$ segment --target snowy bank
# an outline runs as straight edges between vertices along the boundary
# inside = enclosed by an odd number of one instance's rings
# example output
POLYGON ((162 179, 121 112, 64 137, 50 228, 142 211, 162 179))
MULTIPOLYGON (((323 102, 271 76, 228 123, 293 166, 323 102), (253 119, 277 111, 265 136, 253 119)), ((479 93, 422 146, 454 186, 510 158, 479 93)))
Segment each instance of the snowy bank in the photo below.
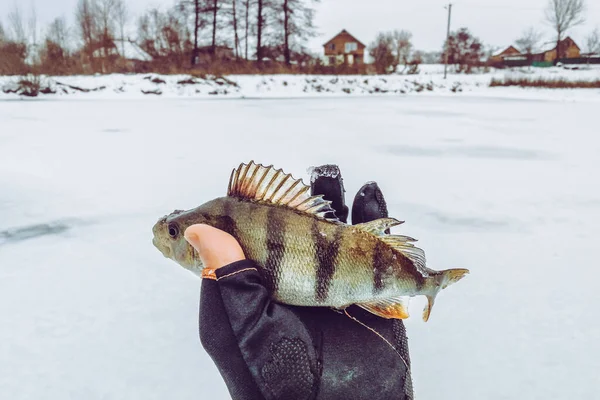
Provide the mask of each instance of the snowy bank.
POLYGON ((569 66, 549 68, 523 68, 507 70, 492 70, 488 73, 474 74, 450 74, 446 80, 443 76, 443 67, 435 66, 423 66, 421 74, 415 75, 344 75, 340 76, 326 75, 233 75, 225 77, 206 76, 145 74, 131 75, 116 74, 89 76, 43 76, 39 78, 0 77, 0 98, 17 98, 27 96, 52 97, 68 95, 82 96, 88 98, 133 97, 184 97, 203 98, 218 97, 241 98, 295 98, 321 96, 399 95, 413 93, 425 93, 432 92, 449 94, 487 91, 493 79, 537 79, 579 81, 592 81, 600 79, 600 69, 596 66, 569 66), (36 91, 30 86, 19 83, 25 78, 40 84, 36 91))

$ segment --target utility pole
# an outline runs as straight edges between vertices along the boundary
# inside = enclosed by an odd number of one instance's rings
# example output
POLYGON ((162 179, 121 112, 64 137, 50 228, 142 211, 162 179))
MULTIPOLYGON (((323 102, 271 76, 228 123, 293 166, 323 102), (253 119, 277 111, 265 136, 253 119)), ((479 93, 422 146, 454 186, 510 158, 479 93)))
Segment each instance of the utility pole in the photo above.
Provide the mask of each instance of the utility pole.
POLYGON ((452 3, 449 3, 447 7, 448 11, 447 36, 445 50, 445 60, 444 75, 444 79, 448 78, 447 77, 447 70, 449 54, 449 48, 448 43, 449 45, 450 31, 451 17, 452 3))

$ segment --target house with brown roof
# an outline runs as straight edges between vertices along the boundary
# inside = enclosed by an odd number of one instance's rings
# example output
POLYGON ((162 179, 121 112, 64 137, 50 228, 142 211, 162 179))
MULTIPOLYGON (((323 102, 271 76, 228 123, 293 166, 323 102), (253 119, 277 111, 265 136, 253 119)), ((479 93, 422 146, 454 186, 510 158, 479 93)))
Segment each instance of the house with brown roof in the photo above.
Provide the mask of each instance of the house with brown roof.
POLYGON ((343 64, 350 65, 360 65, 364 64, 364 54, 366 46, 352 35, 344 29, 330 40, 324 44, 324 64, 327 65, 334 66, 343 64))
POLYGON ((511 45, 505 49, 493 54, 489 59, 488 61, 492 64, 498 64, 503 63, 506 58, 517 57, 523 56, 522 55, 522 54, 518 49, 511 45))
POLYGON ((561 41, 558 45, 554 42, 553 46, 539 53, 533 55, 533 61, 542 62, 553 62, 557 57, 557 46, 559 50, 559 59, 563 59, 578 58, 581 56, 581 49, 570 36, 561 41))

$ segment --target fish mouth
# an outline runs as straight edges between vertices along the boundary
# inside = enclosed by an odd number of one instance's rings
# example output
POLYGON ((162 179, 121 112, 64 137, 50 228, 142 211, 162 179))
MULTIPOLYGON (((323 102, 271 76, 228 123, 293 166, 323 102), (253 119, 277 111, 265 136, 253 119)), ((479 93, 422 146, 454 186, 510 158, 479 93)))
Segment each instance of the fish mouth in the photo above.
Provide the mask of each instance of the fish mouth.
POLYGON ((154 237, 152 241, 153 245, 162 253, 165 258, 171 258, 172 253, 171 248, 162 244, 154 237))

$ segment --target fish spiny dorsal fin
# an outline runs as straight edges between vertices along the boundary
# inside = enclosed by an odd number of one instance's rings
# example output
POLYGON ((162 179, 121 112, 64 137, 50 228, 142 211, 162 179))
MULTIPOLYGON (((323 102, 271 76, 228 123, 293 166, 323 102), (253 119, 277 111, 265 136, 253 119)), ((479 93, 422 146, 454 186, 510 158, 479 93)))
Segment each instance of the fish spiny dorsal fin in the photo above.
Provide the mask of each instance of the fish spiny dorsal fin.
POLYGON ((304 184, 301 179, 296 179, 290 174, 286 174, 280 169, 276 169, 272 166, 263 166, 252 161, 247 164, 243 163, 237 168, 233 170, 230 178, 227 195, 238 199, 259 202, 286 207, 330 221, 339 222, 338 218, 330 217, 335 214, 330 201, 324 200, 322 195, 310 196, 310 187, 304 184))
POLYGON ((377 236, 381 236, 385 235, 385 231, 390 228, 404 223, 404 221, 400 221, 394 218, 381 218, 369 222, 353 225, 355 227, 368 232, 372 234, 377 236))

